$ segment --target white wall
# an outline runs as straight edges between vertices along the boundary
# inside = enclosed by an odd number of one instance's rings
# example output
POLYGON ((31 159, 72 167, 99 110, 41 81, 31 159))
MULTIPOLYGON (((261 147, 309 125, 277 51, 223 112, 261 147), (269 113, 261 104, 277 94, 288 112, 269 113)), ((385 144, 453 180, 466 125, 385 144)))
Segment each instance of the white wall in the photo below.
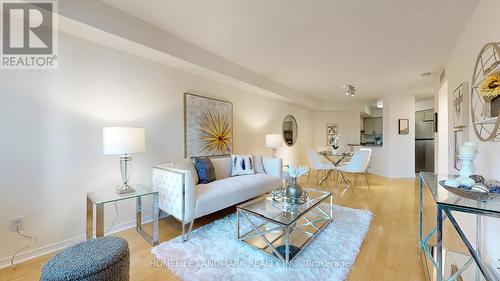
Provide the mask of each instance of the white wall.
POLYGON ((370 116, 373 117, 383 117, 383 111, 385 110, 377 108, 373 108, 371 111, 370 116))
POLYGON ((438 144, 439 132, 440 128, 439 127, 439 121, 440 117, 439 108, 439 92, 437 89, 434 94, 434 108, 436 113, 437 111, 438 125, 437 132, 434 133, 434 162, 435 172, 439 174, 438 168, 439 170, 439 142, 438 144))
MULTIPOLYGON (((73 241, 82 239, 85 229, 85 195, 89 190, 112 188, 121 181, 118 157, 102 155, 101 135, 102 127, 113 125, 141 126, 146 128, 147 153, 134 155, 131 182, 151 184, 151 167, 156 164, 177 160, 183 158, 183 93, 192 90, 214 97, 234 102, 234 151, 270 154, 270 150, 265 147, 265 134, 280 131, 283 119, 287 114, 293 114, 298 122, 299 131, 297 143, 294 147, 283 147, 278 150, 278 156, 283 157, 285 162, 306 163, 306 148, 313 146, 314 126, 314 113, 298 107, 248 92, 152 62, 61 33, 59 45, 59 70, 24 71, 20 70, 0 71, 1 100, 0 105, 0 162, 2 194, 0 198, 0 264, 17 249, 27 243, 8 231, 8 222, 11 217, 25 216, 25 232, 37 236, 38 242, 34 248, 47 247, 68 240, 73 241)), ((134 219, 134 202, 119 203, 120 217, 117 225, 134 219)), ((111 207, 106 214, 108 225, 115 214, 111 207)))
MULTIPOLYGON (((455 46, 453 51, 450 55, 446 65, 446 70, 449 88, 449 93, 462 83, 466 81, 470 84, 476 58, 483 45, 489 42, 496 42, 500 41, 500 30, 498 27, 498 11, 500 11, 500 2, 496 0, 481 0, 476 10, 472 16, 461 37, 455 46)), ((493 178, 500 179, 500 142, 479 142, 473 130, 471 121, 469 121, 469 136, 470 140, 478 143, 479 154, 475 162, 476 166, 476 172, 483 175, 488 178, 493 178)), ((487 242, 485 246, 490 257, 500 268, 500 264, 495 260, 500 258, 500 244, 498 240, 498 234, 500 231, 500 219, 484 219, 486 226, 486 233, 485 238, 487 242)), ((450 126, 449 134, 450 142, 452 139, 452 131, 450 126)), ((456 173, 451 167, 449 172, 456 173)))
POLYGON ((326 146, 326 123, 339 123, 339 133, 341 136, 341 140, 340 145, 344 146, 348 144, 359 144, 360 140, 360 111, 324 111, 320 112, 315 112, 315 148, 326 146))
POLYGON ((402 96, 388 96, 384 97, 383 123, 384 141, 383 150, 381 154, 385 156, 385 171, 382 171, 382 175, 391 178, 415 178, 415 172, 415 101, 413 96, 402 96), (398 126, 398 119, 409 119, 409 134, 405 135, 399 135, 398 126))
POLYGON ((418 101, 415 102, 415 111, 419 111, 423 110, 434 109, 434 99, 432 98, 430 99, 429 99, 418 101))
POLYGON ((450 154, 451 154, 452 150, 450 147, 450 140, 448 134, 449 130, 446 130, 450 127, 449 108, 448 88, 448 83, 445 79, 442 84, 438 92, 438 127, 437 138, 435 141, 436 145, 435 146, 437 153, 437 157, 438 165, 436 165, 438 174, 448 174, 448 167, 451 159, 453 159, 450 154))

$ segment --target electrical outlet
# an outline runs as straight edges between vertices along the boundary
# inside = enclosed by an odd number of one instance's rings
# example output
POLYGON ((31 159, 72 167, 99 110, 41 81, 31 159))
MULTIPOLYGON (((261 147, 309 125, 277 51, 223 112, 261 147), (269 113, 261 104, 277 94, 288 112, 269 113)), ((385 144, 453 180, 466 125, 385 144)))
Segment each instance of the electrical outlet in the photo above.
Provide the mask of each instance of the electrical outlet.
POLYGON ((23 226, 24 220, 24 216, 19 216, 21 217, 14 217, 10 219, 10 231, 12 232, 16 232, 18 228, 19 232, 20 231, 24 230, 24 224, 23 226))

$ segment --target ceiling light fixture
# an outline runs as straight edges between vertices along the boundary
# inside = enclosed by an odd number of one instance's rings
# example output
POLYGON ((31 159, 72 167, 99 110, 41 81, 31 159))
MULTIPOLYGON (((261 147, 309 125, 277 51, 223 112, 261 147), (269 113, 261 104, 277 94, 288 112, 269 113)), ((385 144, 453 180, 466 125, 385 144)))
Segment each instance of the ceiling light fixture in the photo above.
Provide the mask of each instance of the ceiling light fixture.
POLYGON ((382 109, 383 107, 383 103, 379 103, 375 106, 379 109, 382 109))
POLYGON ((348 96, 354 97, 355 95, 355 88, 351 85, 345 85, 343 88, 347 91, 344 93, 348 96))

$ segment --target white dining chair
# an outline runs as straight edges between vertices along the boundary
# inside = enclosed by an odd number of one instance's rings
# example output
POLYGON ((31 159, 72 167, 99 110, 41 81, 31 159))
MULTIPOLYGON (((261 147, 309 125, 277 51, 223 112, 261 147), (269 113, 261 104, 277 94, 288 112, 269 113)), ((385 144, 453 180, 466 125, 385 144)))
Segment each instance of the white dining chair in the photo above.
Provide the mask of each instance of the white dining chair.
POLYGON ((310 167, 307 179, 308 183, 312 170, 316 170, 316 187, 318 184, 319 176, 319 172, 322 172, 324 178, 325 174, 324 173, 335 169, 335 165, 331 163, 325 163, 321 161, 320 156, 316 150, 314 149, 309 149, 308 152, 308 156, 310 164, 310 167))
POLYGON ((372 153, 371 149, 360 149, 355 151, 353 155, 349 164, 336 167, 337 172, 354 174, 355 178, 354 181, 354 185, 357 181, 357 175, 361 174, 365 175, 366 180, 369 191, 370 189, 370 180, 369 176, 368 167, 372 153))

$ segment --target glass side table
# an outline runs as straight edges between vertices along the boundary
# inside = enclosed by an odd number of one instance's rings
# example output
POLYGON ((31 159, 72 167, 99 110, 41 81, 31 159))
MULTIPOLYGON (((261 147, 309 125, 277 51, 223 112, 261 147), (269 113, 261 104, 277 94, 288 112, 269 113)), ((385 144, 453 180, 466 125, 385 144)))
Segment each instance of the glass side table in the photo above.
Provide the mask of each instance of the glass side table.
POLYGON ((153 191, 151 187, 142 185, 138 185, 135 192, 120 194, 116 193, 114 188, 105 189, 89 192, 87 194, 86 227, 86 239, 88 240, 93 239, 94 227, 93 219, 94 215, 94 204, 96 207, 96 237, 104 237, 104 204, 113 203, 124 200, 135 199, 136 201, 136 229, 139 234, 152 245, 158 245, 158 232, 159 210, 159 196, 157 191, 153 191), (152 236, 142 230, 142 198, 146 196, 152 196, 153 230, 152 236))
POLYGON ((420 248, 430 261, 431 266, 435 269, 434 273, 436 281, 451 280, 456 280, 469 267, 474 264, 476 266, 474 280, 480 280, 495 281, 500 280, 492 263, 482 252, 483 247, 482 243, 481 224, 481 216, 500 218, 500 203, 490 201, 486 202, 469 199, 458 196, 448 191, 438 183, 442 180, 450 178, 447 176, 443 176, 422 172, 420 175, 420 182, 419 195, 420 199, 419 208, 419 243, 420 248), (470 255, 466 257, 466 261, 463 266, 450 276, 444 276, 445 271, 444 264, 447 259, 445 254, 449 253, 456 254, 443 248, 443 224, 447 218, 465 245, 470 255), (423 228, 423 193, 424 185, 430 193, 436 204, 436 226, 432 228, 428 234, 424 233, 423 228), (476 245, 473 245, 458 222, 453 212, 460 213, 464 213, 476 215, 476 245), (431 246, 430 239, 436 234, 436 247, 431 246))

